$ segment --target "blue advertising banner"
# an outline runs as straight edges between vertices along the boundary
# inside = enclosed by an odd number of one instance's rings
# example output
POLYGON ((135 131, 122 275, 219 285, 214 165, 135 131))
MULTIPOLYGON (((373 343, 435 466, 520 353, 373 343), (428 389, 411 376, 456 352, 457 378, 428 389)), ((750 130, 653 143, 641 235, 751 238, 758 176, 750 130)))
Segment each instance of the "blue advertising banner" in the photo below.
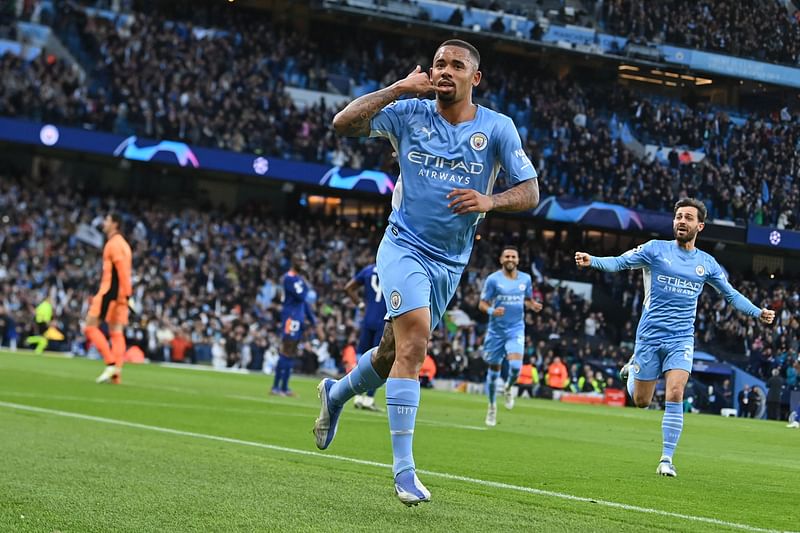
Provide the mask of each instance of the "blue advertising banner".
POLYGON ((796 231, 749 225, 747 231, 747 243, 780 249, 793 250, 800 250, 800 232, 796 231))
POLYGON ((182 142, 167 140, 159 141, 131 136, 124 136, 14 119, 0 118, 0 140, 86 152, 137 161, 150 162, 186 167, 319 185, 342 189, 389 194, 394 190, 395 180, 386 173, 372 170, 355 170, 312 163, 308 163, 214 149, 191 146, 182 142))
MULTIPOLYGON (((149 162, 202 170, 209 170, 256 177, 387 195, 395 190, 395 178, 383 172, 372 170, 357 170, 333 166, 193 146, 173 140, 156 140, 106 133, 0 117, 0 140, 90 153, 144 162, 149 162)), ((649 232, 668 237, 672 236, 672 213, 632 209, 613 204, 549 197, 544 197, 532 214, 545 219, 624 231, 649 232)), ((800 250, 800 233, 754 227, 747 233, 759 231, 764 232, 766 243, 777 246, 769 242, 770 232, 779 231, 781 247, 794 241, 794 247, 800 250)))
POLYGON ((736 78, 752 80, 786 86, 800 88, 800 69, 731 56, 669 46, 659 46, 665 60, 670 62, 684 65, 694 70, 716 73, 736 78))
POLYGON ((592 29, 576 26, 565 26, 551 25, 542 37, 542 41, 547 42, 567 41, 573 44, 584 45, 588 45, 595 42, 595 36, 596 32, 592 29))
POLYGON ((666 236, 672 236, 672 217, 670 213, 651 211, 635 210, 618 205, 600 202, 589 202, 548 197, 541 201, 538 207, 534 210, 534 214, 555 221, 568 222, 621 230, 654 232, 666 236))

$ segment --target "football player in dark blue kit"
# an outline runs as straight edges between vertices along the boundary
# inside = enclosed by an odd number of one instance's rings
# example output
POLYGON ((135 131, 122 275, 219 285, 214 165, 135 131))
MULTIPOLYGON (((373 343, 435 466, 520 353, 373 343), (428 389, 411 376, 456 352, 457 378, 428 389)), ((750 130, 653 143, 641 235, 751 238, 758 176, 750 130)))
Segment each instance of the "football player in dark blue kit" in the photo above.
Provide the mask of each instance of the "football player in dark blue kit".
POLYGON ((304 325, 307 320, 313 326, 317 326, 316 318, 307 301, 306 302, 310 287, 302 275, 306 271, 307 265, 306 255, 296 252, 292 257, 290 270, 283 276, 282 283, 281 342, 278 362, 275 371, 275 379, 271 395, 293 396, 293 392, 288 387, 288 382, 294 366, 298 344, 304 334, 304 325))
MULTIPOLYGON (((385 324, 386 308, 380 287, 376 264, 373 263, 362 269, 345 285, 344 289, 353 302, 361 302, 358 307, 363 307, 363 315, 361 323, 359 340, 356 350, 358 358, 367 351, 380 343, 385 324), (363 302, 359 294, 359 287, 363 287, 363 302)), ((354 402, 355 407, 375 411, 379 410, 374 401, 375 388, 369 390, 364 394, 355 395, 354 402)))

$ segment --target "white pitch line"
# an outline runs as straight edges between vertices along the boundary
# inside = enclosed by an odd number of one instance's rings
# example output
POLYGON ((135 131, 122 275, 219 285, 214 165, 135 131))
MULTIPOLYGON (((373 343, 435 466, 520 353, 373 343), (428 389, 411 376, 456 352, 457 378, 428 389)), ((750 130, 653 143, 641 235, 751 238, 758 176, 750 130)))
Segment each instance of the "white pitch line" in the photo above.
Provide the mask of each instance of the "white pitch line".
MULTIPOLYGON (((293 448, 226 437, 180 430, 70 412, 0 401, 0 407, 91 421, 175 435, 215 441, 272 450, 291 454, 321 458, 381 468, 390 469, 391 465, 377 462, 293 448)), ((445 479, 559 499, 593 504, 623 510, 656 515, 750 531, 777 533, 779 531, 707 517, 682 514, 610 501, 579 496, 529 487, 427 470, 417 470, 422 474, 445 479)))
MULTIPOLYGON (((297 407, 309 409, 317 411, 320 407, 310 405, 294 404, 281 401, 270 400, 269 398, 241 395, 225 395, 226 398, 278 405, 297 407)), ((476 431, 487 431, 487 427, 459 424, 417 418, 415 423, 438 427, 449 427, 459 429, 464 429, 476 431)), ((352 415, 360 416, 359 421, 363 421, 367 420, 371 421, 380 413, 360 411, 362 412, 355 411, 352 415)), ((386 420, 381 417, 381 421, 386 420)))

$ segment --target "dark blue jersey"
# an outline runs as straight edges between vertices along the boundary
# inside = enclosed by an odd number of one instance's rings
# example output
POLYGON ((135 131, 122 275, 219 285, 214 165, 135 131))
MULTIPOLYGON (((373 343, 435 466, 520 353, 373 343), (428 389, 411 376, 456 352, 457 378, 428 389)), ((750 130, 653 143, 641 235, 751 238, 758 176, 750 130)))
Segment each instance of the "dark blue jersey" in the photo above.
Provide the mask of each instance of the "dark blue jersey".
POLYGON ((382 328, 386 312, 385 302, 382 294, 375 264, 371 264, 360 271, 354 278, 357 283, 364 287, 364 299, 365 305, 364 316, 362 322, 362 327, 373 329, 382 328))

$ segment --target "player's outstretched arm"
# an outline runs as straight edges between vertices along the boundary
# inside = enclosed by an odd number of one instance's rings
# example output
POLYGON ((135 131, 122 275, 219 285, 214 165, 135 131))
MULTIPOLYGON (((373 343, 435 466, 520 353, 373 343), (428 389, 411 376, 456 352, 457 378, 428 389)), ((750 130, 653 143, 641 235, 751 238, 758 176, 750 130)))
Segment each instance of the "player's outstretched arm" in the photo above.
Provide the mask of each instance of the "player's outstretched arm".
POLYGON ((610 257, 596 257, 584 252, 575 252, 575 264, 580 268, 585 268, 589 267, 608 272, 616 272, 627 269, 634 269, 646 267, 651 263, 651 253, 653 240, 626 252, 620 256, 610 257))
POLYGON ((352 101, 333 118, 333 128, 337 134, 350 137, 363 137, 370 135, 370 121, 378 112, 401 96, 411 94, 419 96, 439 90, 432 82, 427 73, 423 72, 418 64, 415 69, 405 78, 389 86, 379 90, 362 96, 352 101))
POLYGON ((760 308, 743 295, 731 285, 727 277, 718 263, 713 262, 710 268, 709 276, 707 280, 734 308, 743 313, 758 319, 763 323, 770 324, 774 321, 776 311, 765 308, 760 308))

